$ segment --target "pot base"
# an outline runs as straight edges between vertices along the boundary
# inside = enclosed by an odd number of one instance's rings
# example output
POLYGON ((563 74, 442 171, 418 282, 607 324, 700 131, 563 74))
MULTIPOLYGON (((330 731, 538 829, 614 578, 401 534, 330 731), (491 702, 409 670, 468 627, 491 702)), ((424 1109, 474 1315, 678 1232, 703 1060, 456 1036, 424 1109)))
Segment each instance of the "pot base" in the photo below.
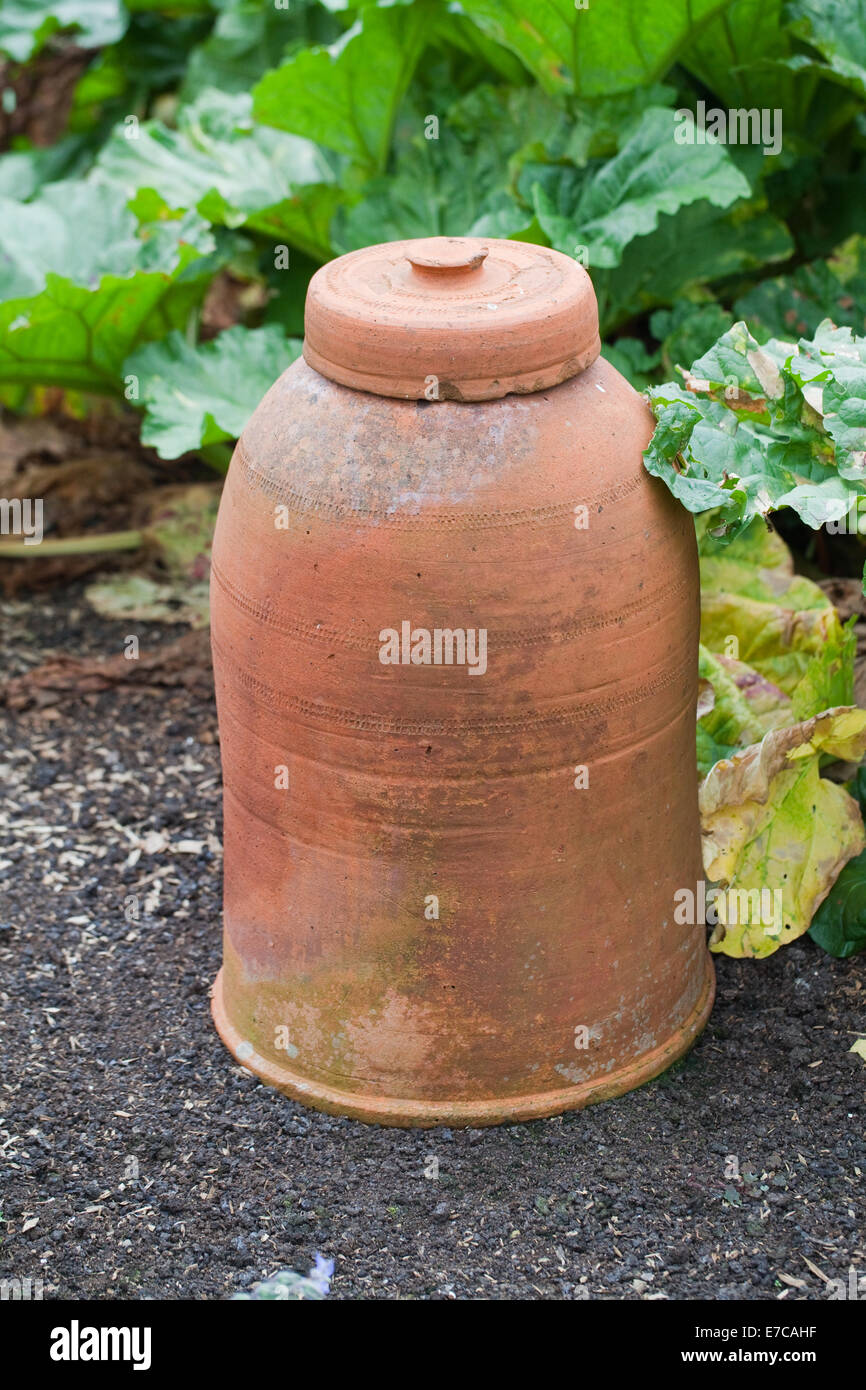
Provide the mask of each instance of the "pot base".
POLYGON ((636 1061, 598 1080, 553 1090, 485 1100, 459 1101, 429 1101, 362 1095, 313 1082, 256 1054, 232 1025, 225 1011, 222 989, 222 968, 215 979, 211 1004, 213 1020, 220 1037, 239 1064, 287 1096, 319 1111, 386 1126, 428 1128, 436 1126, 477 1127, 540 1119, 617 1097, 657 1077, 691 1048, 707 1022, 715 994, 715 977, 712 959, 707 952, 704 986, 692 1014, 668 1040, 643 1055, 636 1061))

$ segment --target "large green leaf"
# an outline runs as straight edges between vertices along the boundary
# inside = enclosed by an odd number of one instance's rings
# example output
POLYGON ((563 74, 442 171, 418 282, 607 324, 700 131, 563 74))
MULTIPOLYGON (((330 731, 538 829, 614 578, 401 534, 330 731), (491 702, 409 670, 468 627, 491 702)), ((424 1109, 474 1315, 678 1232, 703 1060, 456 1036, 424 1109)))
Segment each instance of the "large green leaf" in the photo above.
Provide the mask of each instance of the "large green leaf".
POLYGON ((266 75, 253 91, 255 117, 266 124, 304 136, 355 160, 369 172, 381 172, 385 168, 396 114, 428 38, 436 0, 415 0, 414 4, 365 9, 360 20, 330 48, 317 47, 300 50, 276 70, 266 75))
POLYGON ((194 348, 178 331, 159 342, 148 344, 130 357, 123 367, 128 389, 134 387, 133 401, 146 409, 141 436, 144 443, 153 446, 162 457, 169 458, 239 436, 250 415, 275 380, 300 353, 300 341, 287 339, 277 325, 251 330, 235 325, 209 343, 194 348))
POLYGON ((678 121, 673 110, 652 108, 644 112, 636 129, 616 156, 587 173, 569 166, 526 165, 521 177, 521 189, 530 186, 538 220, 554 248, 573 255, 577 246, 586 247, 589 266, 608 267, 619 265, 628 242, 657 230, 661 214, 675 214, 681 207, 701 200, 723 209, 751 193, 749 183, 732 160, 726 147, 712 140, 685 150, 673 140, 678 121))
MULTIPOLYGON (((477 63, 518 88, 526 81, 526 70, 517 56, 486 33, 467 15, 452 3, 448 9, 439 9, 433 18, 433 29, 436 40, 471 57, 477 63)), ((436 75, 430 74, 437 86, 436 75)))
POLYGON ((25 205, 6 198, 0 207, 0 232, 3 254, 0 260, 0 301, 38 293, 44 286, 47 272, 61 271, 70 281, 94 289, 102 274, 123 274, 131 265, 140 270, 148 246, 139 239, 136 220, 113 190, 71 179, 48 186, 38 200, 25 205))
POLYGON ((250 98, 243 94, 227 95, 208 90, 197 102, 180 109, 176 131, 155 120, 142 124, 132 140, 121 130, 116 131, 101 153, 96 167, 101 176, 120 186, 128 197, 141 188, 154 188, 170 207, 193 207, 209 221, 231 227, 245 226, 265 232, 324 260, 330 253, 328 226, 341 196, 335 180, 335 161, 307 139, 253 123, 250 98))
POLYGON ((651 82, 666 73, 685 44, 699 33, 702 25, 726 7, 729 0, 645 0, 640 4, 624 4, 622 0, 589 0, 585 6, 575 6, 575 0, 462 0, 462 6, 485 30, 518 55, 546 89, 553 92, 572 90, 584 97, 619 92, 651 82))
POLYGON ((113 188, 75 180, 50 184, 38 199, 26 205, 0 198, 0 300, 0 382, 60 386, 113 393, 122 391, 121 368, 125 358, 137 344, 185 322, 192 308, 201 301, 216 264, 213 237, 197 214, 140 224, 113 188))

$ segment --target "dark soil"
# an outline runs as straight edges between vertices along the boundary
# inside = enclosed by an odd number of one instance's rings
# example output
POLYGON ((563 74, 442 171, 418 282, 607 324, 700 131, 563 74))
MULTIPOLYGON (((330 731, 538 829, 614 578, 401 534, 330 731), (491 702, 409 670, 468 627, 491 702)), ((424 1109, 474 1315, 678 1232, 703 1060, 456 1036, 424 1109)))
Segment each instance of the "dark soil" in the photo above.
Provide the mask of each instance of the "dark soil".
MULTIPOLYGON (((120 689, 1 719, 0 734, 3 798, 0 840, 3 1075, 0 1106, 3 1211, 0 1277, 43 1278, 46 1298, 222 1298, 283 1267, 306 1272, 316 1251, 337 1261, 332 1295, 345 1298, 821 1299, 852 1267, 865 1276, 863 1108, 866 1066, 849 1048, 866 1026, 866 957, 834 962, 806 938, 762 963, 717 959, 719 997, 706 1033, 686 1060, 637 1093, 561 1119, 489 1130, 400 1132, 317 1115, 265 1088, 232 1062, 211 1026, 207 994, 220 960, 220 777, 215 711, 209 699, 188 692, 120 689)), ((60 597, 4 604, 5 674, 32 667, 50 650, 116 656, 131 624, 97 620, 74 587, 60 597)), ((143 651, 178 632, 135 624, 143 651)))

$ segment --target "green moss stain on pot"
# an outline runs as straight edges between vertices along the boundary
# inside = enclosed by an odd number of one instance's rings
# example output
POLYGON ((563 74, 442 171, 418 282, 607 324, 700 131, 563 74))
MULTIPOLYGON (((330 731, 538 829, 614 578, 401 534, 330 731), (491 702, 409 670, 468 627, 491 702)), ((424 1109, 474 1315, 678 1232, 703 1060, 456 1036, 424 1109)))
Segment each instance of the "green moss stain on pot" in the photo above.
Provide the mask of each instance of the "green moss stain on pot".
POLYGON ((239 440, 222 499, 213 551, 212 630, 225 787, 225 957, 212 1002, 217 1027, 236 1057, 265 1080, 315 1107, 387 1124, 488 1124, 555 1113, 620 1093, 658 1073, 692 1044, 712 1004, 712 974, 702 928, 675 924, 674 893, 702 877, 694 760, 698 621, 697 553, 691 520, 641 466, 653 423, 643 399, 599 355, 597 308, 587 273, 563 255, 537 246, 469 238, 371 247, 326 265, 309 285, 304 356, 274 384, 239 440))

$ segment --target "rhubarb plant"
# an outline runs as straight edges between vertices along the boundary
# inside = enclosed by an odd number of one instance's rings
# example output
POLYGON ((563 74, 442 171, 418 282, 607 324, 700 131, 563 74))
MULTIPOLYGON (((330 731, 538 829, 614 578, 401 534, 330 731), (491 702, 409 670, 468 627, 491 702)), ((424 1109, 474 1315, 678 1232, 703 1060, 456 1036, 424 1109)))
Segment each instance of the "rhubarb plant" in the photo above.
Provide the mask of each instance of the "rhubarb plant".
POLYGON ((705 873, 722 892, 710 948, 734 956, 765 956, 807 931, 815 918, 818 938, 831 953, 845 956, 865 943, 860 915, 866 834, 858 798, 821 773, 831 759, 859 763, 866 753, 866 712, 853 706, 855 638, 817 583, 796 573, 789 551, 768 518, 787 506, 812 528, 847 520, 866 489, 866 339, 826 320, 809 339, 759 343, 743 322, 734 325, 675 382, 647 390, 658 423, 645 457, 646 465, 696 517, 701 569, 701 643, 697 746, 705 873), (725 909, 769 889, 778 895, 778 912, 769 923, 725 909))
POLYGON ((647 389, 657 427, 644 458, 649 471, 663 480, 677 499, 694 514, 718 509, 713 535, 731 538, 741 533, 754 519, 788 507, 813 529, 848 516, 866 491, 866 338, 824 319, 813 337, 790 342, 773 338, 761 345, 743 321, 734 325, 676 381, 647 389))

